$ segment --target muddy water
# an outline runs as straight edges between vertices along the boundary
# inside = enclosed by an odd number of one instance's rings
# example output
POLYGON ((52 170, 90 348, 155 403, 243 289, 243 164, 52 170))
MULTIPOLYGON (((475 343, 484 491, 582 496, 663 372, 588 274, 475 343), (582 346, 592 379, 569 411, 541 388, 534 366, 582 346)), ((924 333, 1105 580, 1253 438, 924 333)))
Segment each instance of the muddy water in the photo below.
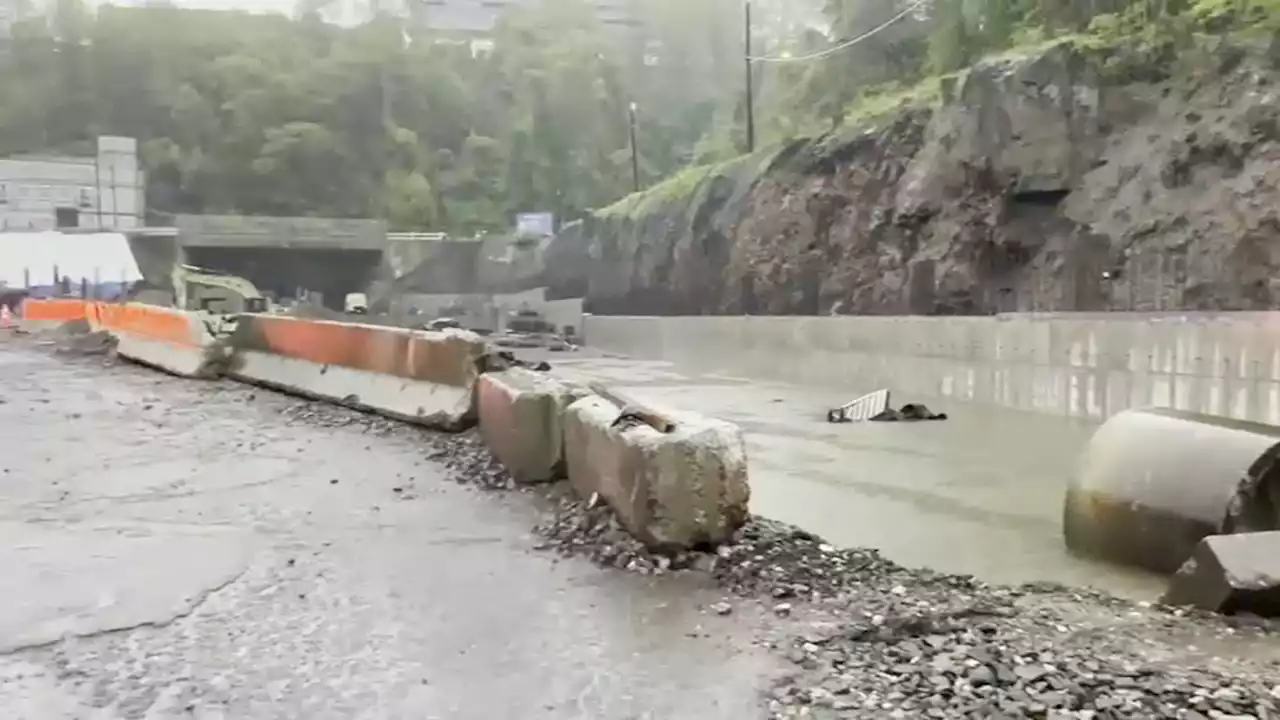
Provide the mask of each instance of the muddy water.
POLYGON ((668 363, 575 355, 552 359, 558 374, 574 378, 604 380, 640 398, 706 413, 738 423, 748 435, 754 512, 804 527, 842 545, 876 547, 901 564, 974 575, 992 582, 1054 581, 1077 586, 1091 586, 1127 597, 1153 599, 1163 587, 1161 578, 1077 559, 1064 550, 1061 531, 1062 498, 1077 457, 1095 426, 1075 419, 914 397, 894 397, 894 403, 921 402, 952 417, 946 422, 827 424, 824 411, 866 392, 868 388, 826 389, 762 382, 732 377, 683 374, 668 363))

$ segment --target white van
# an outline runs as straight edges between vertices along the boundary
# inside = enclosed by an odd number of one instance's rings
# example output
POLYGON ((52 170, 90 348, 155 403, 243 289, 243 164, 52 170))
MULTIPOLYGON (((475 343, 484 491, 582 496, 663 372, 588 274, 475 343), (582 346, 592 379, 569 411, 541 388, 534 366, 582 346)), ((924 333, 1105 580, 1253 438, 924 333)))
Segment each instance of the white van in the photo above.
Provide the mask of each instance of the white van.
POLYGON ((364 315, 368 313, 368 304, 367 295, 363 293, 351 293, 345 296, 344 310, 348 314, 353 314, 364 315))

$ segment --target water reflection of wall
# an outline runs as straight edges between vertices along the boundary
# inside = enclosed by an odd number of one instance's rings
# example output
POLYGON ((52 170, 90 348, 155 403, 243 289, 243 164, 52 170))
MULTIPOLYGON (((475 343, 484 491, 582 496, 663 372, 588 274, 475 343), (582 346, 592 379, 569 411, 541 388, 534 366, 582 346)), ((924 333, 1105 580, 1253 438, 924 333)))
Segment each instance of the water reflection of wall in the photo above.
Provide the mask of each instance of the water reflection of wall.
POLYGON ((510 313, 520 310, 532 310, 538 312, 549 322, 562 331, 567 326, 581 331, 583 299, 547 300, 545 287, 527 291, 508 294, 459 293, 437 294, 407 294, 396 297, 388 309, 391 316, 399 320, 417 317, 424 323, 437 317, 453 317, 467 327, 499 331, 503 330, 510 313))

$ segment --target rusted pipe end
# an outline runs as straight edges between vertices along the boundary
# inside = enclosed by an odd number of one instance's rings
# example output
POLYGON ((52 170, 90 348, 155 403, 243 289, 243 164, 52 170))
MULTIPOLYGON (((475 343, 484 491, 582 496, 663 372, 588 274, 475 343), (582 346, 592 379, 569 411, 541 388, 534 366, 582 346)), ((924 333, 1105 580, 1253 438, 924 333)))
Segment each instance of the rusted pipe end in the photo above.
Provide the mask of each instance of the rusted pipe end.
POLYGON ((676 429, 676 421, 614 389, 607 387, 599 382, 591 382, 587 385, 591 391, 621 408, 619 418, 615 421, 615 425, 625 420, 635 420, 648 425, 658 432, 666 435, 676 429))

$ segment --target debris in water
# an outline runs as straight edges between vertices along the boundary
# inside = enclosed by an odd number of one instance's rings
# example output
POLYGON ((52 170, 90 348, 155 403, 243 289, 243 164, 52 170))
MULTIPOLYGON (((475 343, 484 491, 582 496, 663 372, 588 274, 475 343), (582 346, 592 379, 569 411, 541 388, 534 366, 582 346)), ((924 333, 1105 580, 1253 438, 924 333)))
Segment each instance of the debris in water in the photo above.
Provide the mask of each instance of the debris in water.
POLYGON ((890 407, 890 390, 881 389, 859 398, 845 405, 827 411, 827 421, 831 423, 841 423, 865 421, 880 422, 918 421, 929 420, 947 420, 946 413, 935 413, 922 403, 909 403, 896 410, 890 407))

